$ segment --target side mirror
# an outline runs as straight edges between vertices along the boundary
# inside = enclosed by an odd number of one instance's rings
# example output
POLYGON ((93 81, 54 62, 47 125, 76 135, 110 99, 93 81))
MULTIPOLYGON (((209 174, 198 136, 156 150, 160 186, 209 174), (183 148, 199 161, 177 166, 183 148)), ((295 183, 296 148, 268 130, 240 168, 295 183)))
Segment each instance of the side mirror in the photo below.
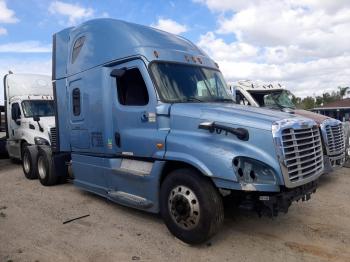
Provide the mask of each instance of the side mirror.
POLYGON ((12 107, 11 114, 11 116, 12 120, 16 121, 18 119, 18 115, 17 112, 14 107, 12 107))
POLYGON ((41 127, 39 120, 40 122, 40 117, 36 115, 32 117, 34 118, 33 119, 36 123, 37 121, 38 127, 39 125, 39 129, 42 133, 44 130, 42 126, 41 127))
POLYGON ((127 69, 126 68, 122 68, 120 69, 116 69, 112 70, 112 73, 111 71, 110 76, 118 78, 122 77, 125 73, 127 69))

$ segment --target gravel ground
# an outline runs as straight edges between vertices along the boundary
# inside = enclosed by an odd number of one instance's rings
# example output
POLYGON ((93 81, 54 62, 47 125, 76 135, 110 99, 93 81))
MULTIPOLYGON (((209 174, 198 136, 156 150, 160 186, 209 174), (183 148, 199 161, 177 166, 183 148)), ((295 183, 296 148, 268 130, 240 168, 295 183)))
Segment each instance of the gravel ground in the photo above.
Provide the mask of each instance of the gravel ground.
POLYGON ((191 247, 174 238, 168 231, 159 216, 138 211, 115 204, 95 195, 79 190, 69 183, 52 187, 44 187, 36 180, 30 181, 25 178, 19 165, 13 164, 8 160, 0 160, 0 261, 181 261, 329 261, 350 261, 350 169, 342 169, 331 175, 322 176, 318 190, 308 202, 295 203, 286 215, 282 215, 274 219, 260 218, 255 214, 231 209, 226 211, 226 219, 222 230, 207 243, 200 246, 191 247), (63 225, 66 220, 85 215, 89 216, 63 225))

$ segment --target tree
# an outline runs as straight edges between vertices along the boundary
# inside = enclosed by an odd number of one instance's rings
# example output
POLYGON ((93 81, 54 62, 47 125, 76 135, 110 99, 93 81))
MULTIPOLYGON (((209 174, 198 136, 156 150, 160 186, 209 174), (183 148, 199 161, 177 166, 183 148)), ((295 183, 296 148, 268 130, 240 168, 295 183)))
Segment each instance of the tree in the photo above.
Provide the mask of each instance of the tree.
POLYGON ((306 109, 311 109, 315 107, 315 99, 312 97, 309 96, 303 99, 302 100, 302 108, 308 110, 306 109))
POLYGON ((348 87, 344 87, 338 86, 339 94, 340 98, 343 99, 346 93, 346 91, 350 88, 348 87))

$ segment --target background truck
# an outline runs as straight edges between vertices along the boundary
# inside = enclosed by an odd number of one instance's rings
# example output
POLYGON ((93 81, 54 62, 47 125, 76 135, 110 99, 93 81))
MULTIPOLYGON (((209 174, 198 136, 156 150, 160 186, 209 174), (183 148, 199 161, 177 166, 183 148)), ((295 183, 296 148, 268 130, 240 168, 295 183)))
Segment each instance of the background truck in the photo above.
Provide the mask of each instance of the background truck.
POLYGON ((5 124, 5 108, 4 106, 0 106, 0 157, 2 157, 6 155, 7 154, 6 145, 6 134, 5 129, 6 131, 5 124))
POLYGON ((329 173, 335 169, 343 166, 345 161, 346 148, 348 147, 344 138, 345 137, 342 122, 338 120, 319 114, 314 113, 309 111, 296 108, 292 100, 292 94, 279 84, 263 84, 246 80, 241 80, 234 84, 230 87, 238 104, 248 105, 256 107, 263 107, 298 115, 312 119, 319 125, 322 138, 324 157, 325 169, 325 173, 329 173))
POLYGON ((32 179, 36 178, 37 173, 34 169, 37 164, 33 165, 36 161, 37 151, 33 148, 28 148, 29 145, 50 145, 50 128, 55 126, 53 95, 52 92, 52 81, 50 76, 30 74, 16 74, 10 73, 4 76, 5 111, 6 117, 6 146, 10 158, 15 159, 22 160, 23 170, 27 178, 32 179))
POLYGON ((52 145, 32 145, 38 151, 37 166, 40 182, 47 186, 57 184, 58 178, 67 176, 67 163, 71 162, 74 175, 73 183, 77 186, 121 204, 154 213, 160 212, 169 230, 179 239, 192 244, 201 243, 217 232, 224 219, 223 198, 226 197, 264 213, 276 215, 281 211, 286 213, 293 200, 307 200, 316 189, 317 181, 324 168, 319 130, 313 120, 278 112, 234 104, 217 64, 192 43, 185 39, 153 28, 111 19, 97 19, 56 33, 53 38, 53 76, 56 128, 51 130, 52 145))

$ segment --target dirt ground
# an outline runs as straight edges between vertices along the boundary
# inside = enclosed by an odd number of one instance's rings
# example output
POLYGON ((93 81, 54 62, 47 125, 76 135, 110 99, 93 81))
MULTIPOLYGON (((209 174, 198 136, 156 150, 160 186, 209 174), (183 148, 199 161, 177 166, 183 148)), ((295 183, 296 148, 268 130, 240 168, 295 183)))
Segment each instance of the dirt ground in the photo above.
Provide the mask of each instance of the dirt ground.
POLYGON ((227 209, 225 222, 221 231, 207 243, 200 246, 192 247, 182 243, 170 234, 159 216, 138 211, 112 203, 102 198, 75 188, 72 184, 65 184, 52 187, 42 187, 38 180, 30 181, 25 179, 20 166, 13 164, 8 160, 0 160, 0 261, 279 261, 350 261, 350 169, 342 169, 333 174, 321 178, 319 189, 310 201, 295 203, 287 214, 274 219, 260 218, 254 213, 249 213, 227 209), (66 220, 85 215, 90 216, 63 225, 66 220))

